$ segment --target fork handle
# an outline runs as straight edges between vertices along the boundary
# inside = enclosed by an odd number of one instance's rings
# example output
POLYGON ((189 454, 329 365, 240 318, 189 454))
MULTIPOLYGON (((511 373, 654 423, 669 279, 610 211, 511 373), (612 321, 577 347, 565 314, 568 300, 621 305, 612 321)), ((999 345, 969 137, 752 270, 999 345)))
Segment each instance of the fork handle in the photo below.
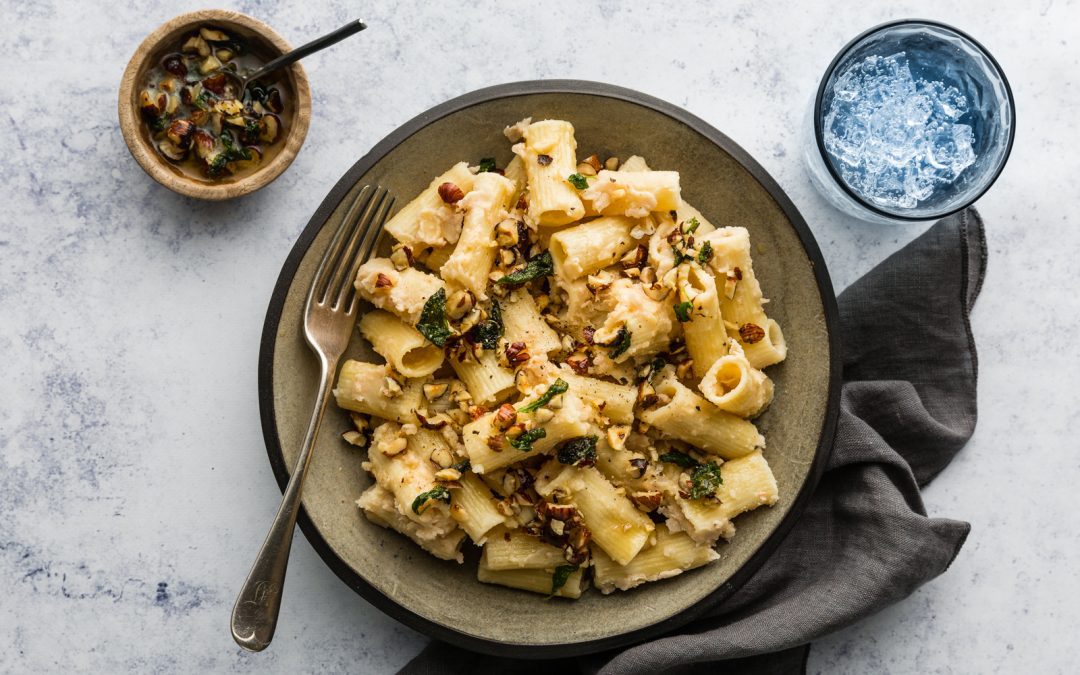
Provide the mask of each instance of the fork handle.
POLYGON ((332 391, 331 382, 337 364, 321 358, 322 376, 314 409, 299 456, 283 495, 281 504, 265 540, 238 596, 231 615, 231 631, 233 638, 240 647, 250 651, 261 651, 269 645, 274 635, 280 608, 281 598, 296 521, 301 505, 301 491, 309 466, 315 441, 332 391))

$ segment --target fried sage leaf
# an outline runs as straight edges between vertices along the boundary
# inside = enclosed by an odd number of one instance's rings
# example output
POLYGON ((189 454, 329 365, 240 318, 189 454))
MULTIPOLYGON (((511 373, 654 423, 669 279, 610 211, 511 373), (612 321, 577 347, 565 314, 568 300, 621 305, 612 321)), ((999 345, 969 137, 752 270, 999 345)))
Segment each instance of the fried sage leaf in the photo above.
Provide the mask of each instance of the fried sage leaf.
POLYGON ((554 273, 553 261, 549 251, 545 250, 543 253, 535 257, 531 260, 521 269, 511 273, 497 280, 496 283, 501 285, 518 286, 541 277, 548 276, 554 273))
POLYGON ((541 396, 531 403, 519 409, 519 412, 528 413, 534 412, 550 402, 554 397, 567 391, 569 387, 568 383, 558 377, 541 396))
POLYGON ((597 455, 596 447, 599 436, 589 435, 570 439, 561 443, 557 451, 557 458, 560 463, 580 467, 595 466, 597 455))
POLYGON ((555 595, 566 583, 571 575, 578 569, 578 565, 568 565, 556 566, 552 579, 552 587, 550 597, 555 595))
POLYGON ((691 475, 691 488, 689 492, 690 499, 700 499, 714 496, 716 491, 723 483, 721 472, 721 467, 713 461, 695 467, 691 475))
POLYGON ((441 288, 430 296, 425 303, 418 322, 415 329, 435 345, 441 347, 445 346, 447 339, 453 334, 449 326, 446 314, 446 290, 441 288))
POLYGON ((523 432, 519 435, 513 438, 508 438, 508 443, 514 448, 522 451, 527 452, 532 450, 532 446, 535 441, 546 437, 546 430, 541 427, 528 430, 523 432))
POLYGON ((418 495, 412 503, 411 508, 415 514, 420 515, 428 508, 431 502, 438 501, 449 503, 451 498, 449 490, 444 485, 436 485, 433 489, 418 495))

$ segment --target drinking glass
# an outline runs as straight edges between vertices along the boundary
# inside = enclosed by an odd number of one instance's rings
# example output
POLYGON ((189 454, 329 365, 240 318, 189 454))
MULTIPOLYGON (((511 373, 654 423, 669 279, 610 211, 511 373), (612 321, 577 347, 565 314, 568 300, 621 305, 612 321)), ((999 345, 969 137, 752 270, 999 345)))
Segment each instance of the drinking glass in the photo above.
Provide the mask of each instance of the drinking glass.
POLYGON ((977 41, 955 28, 934 21, 911 19, 879 25, 856 37, 841 50, 826 70, 806 117, 804 154, 811 179, 822 194, 839 209, 862 220, 884 223, 937 219, 965 208, 986 192, 1002 171, 1009 156, 1015 133, 1015 107, 1011 89, 999 63, 977 41))

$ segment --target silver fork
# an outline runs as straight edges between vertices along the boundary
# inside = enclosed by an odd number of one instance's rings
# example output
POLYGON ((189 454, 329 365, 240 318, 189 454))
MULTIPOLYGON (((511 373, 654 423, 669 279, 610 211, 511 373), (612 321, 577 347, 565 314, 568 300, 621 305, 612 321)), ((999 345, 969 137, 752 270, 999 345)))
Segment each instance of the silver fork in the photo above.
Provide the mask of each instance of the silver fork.
POLYGON ((320 359, 321 375, 316 401, 303 444, 273 523, 235 603, 231 618, 231 631, 234 639, 243 649, 260 652, 271 643, 279 614, 281 597, 295 525, 301 504, 301 492, 323 416, 332 391, 331 386, 340 358, 347 346, 356 322, 358 299, 352 282, 360 265, 369 257, 395 200, 381 186, 364 186, 350 207, 332 240, 316 272, 305 305, 304 333, 308 344, 320 359))

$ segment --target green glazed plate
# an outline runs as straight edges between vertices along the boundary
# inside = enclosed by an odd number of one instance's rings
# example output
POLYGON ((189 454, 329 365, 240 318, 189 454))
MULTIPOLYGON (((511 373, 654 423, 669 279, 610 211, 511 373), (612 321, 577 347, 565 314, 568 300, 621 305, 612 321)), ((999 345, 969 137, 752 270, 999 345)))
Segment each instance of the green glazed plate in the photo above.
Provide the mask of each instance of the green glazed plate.
MULTIPOLYGON (((391 133, 346 173, 318 208, 285 262, 268 308, 261 345, 259 383, 262 424, 270 462, 283 489, 295 460, 313 405, 318 376, 317 362, 302 338, 303 303, 315 269, 352 196, 365 184, 382 184, 403 204, 454 163, 493 155, 502 166, 512 157, 501 129, 525 117, 566 119, 574 125, 580 150, 602 156, 643 155, 653 168, 680 171, 683 196, 717 226, 747 226, 754 246, 754 269, 770 302, 769 315, 780 322, 789 346, 787 360, 769 371, 776 384, 775 403, 758 421, 768 443, 766 455, 780 485, 781 499, 774 507, 758 509, 737 519, 734 540, 719 545, 720 560, 674 578, 606 596, 591 590, 578 601, 545 600, 542 596, 477 582, 475 549, 462 565, 435 559, 406 538, 368 522, 353 503, 371 480, 360 466, 364 452, 343 442, 339 434, 350 426, 347 416, 332 409, 326 416, 306 482, 300 528, 323 559, 348 586, 395 619, 426 634, 478 651, 525 658, 565 657, 618 647, 668 632, 719 606, 764 563, 799 515, 818 480, 831 448, 839 404, 838 318, 835 298, 822 256, 806 224, 782 190, 750 156, 719 131, 677 107, 634 91, 592 82, 555 80, 514 83, 472 92, 431 109, 391 133)), ((372 357, 358 338, 347 357, 372 357)))

